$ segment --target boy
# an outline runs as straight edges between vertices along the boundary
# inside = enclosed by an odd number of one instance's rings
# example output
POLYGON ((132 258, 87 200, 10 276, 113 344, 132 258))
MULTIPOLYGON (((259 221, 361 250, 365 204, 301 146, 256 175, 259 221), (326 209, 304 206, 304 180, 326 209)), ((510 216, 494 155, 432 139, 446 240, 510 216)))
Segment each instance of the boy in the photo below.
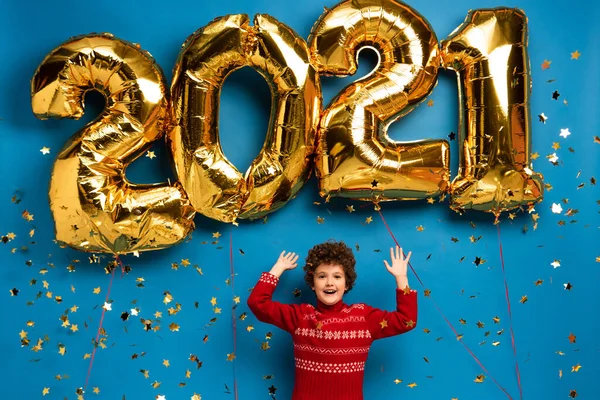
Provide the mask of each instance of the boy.
POLYGON ((390 249, 391 265, 384 261, 386 268, 395 278, 397 283, 396 298, 396 311, 390 312, 377 309, 361 303, 348 306, 342 300, 344 294, 352 289, 356 278, 355 259, 351 249, 342 242, 329 241, 315 246, 309 251, 304 268, 306 281, 317 296, 317 306, 306 304, 284 304, 272 301, 272 295, 282 273, 297 267, 298 254, 283 252, 269 273, 263 273, 248 299, 248 306, 260 321, 270 323, 292 334, 296 367, 294 388, 291 400, 363 400, 362 387, 364 368, 370 346, 374 340, 404 333, 415 328, 417 320, 417 293, 408 287, 407 266, 411 252, 404 258, 401 248, 390 249))

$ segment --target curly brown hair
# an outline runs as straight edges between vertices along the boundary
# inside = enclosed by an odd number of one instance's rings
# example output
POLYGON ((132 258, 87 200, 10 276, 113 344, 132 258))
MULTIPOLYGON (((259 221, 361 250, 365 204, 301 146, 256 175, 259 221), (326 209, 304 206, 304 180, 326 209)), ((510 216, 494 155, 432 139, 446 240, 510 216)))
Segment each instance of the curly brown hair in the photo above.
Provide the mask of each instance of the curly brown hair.
POLYGON ((326 242, 316 245, 310 249, 306 258, 306 263, 303 268, 305 272, 305 281, 310 287, 314 287, 314 274, 317 268, 322 264, 336 264, 342 266, 345 276, 347 289, 344 291, 347 292, 353 288, 357 275, 355 268, 355 258, 351 248, 346 245, 343 241, 338 241, 330 240, 326 242))

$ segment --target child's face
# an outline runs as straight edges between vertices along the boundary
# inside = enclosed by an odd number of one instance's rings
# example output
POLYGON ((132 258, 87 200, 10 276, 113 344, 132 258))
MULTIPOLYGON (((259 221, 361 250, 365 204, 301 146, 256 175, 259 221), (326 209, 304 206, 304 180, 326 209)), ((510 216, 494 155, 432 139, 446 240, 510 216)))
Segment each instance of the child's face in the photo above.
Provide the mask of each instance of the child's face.
POLYGON ((342 300, 344 293, 347 288, 345 274, 342 266, 335 264, 322 264, 317 267, 314 276, 314 284, 312 288, 315 292, 318 300, 327 305, 333 305, 342 300))

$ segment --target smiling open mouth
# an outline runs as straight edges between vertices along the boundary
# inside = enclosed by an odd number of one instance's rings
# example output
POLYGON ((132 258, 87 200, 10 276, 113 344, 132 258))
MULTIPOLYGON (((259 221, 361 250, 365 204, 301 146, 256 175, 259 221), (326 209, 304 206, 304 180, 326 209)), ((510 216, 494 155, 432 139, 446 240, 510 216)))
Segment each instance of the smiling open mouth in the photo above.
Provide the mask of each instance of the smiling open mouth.
POLYGON ((325 290, 324 293, 329 294, 334 294, 338 291, 337 290, 331 289, 327 290, 325 290))

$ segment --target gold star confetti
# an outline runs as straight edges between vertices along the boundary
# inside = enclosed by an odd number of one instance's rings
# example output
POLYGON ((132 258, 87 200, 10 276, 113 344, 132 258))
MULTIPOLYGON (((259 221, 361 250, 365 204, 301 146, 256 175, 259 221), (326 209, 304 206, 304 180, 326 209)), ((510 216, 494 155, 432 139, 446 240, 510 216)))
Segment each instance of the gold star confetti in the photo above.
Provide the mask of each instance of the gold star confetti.
POLYGON ((571 53, 571 59, 579 60, 577 59, 579 58, 581 54, 580 54, 577 49, 576 51, 571 53))
POLYGON ((221 234, 218 232, 214 232, 213 234, 212 232, 212 237, 214 238, 218 238, 217 239, 221 237, 221 234))
POLYGON ((155 153, 153 152, 155 151, 149 151, 146 153, 146 157, 152 159, 156 157, 155 153))
POLYGON ((383 329, 388 326, 387 320, 383 319, 385 320, 383 320, 378 324, 380 324, 382 329, 383 329))
POLYGON ((419 232, 421 232, 425 230, 425 228, 421 225, 420 225, 416 227, 416 230, 419 232))
POLYGON ((100 393, 100 389, 98 387, 94 387, 93 389, 93 393, 95 394, 99 394, 100 393))
POLYGON ((572 368, 571 372, 578 372, 581 367, 581 365, 579 364, 574 365, 576 366, 572 366, 572 368))
POLYGON ((475 380, 473 381, 476 383, 483 383, 485 378, 486 377, 482 374, 478 375, 477 375, 475 380))
POLYGON ((28 221, 33 221, 34 219, 34 215, 29 213, 26 209, 22 214, 22 218, 28 221))
POLYGON ((528 300, 527 295, 526 295, 522 296, 522 297, 520 301, 522 304, 526 303, 528 300))
POLYGON ((217 302, 217 298, 216 297, 212 297, 210 301, 210 302, 213 307, 216 306, 217 302))
POLYGON ((250 332, 253 330, 254 330, 254 329, 253 325, 248 325, 246 328, 247 331, 250 332))
POLYGON ((48 395, 50 392, 50 388, 45 387, 42 391, 43 396, 48 395))
POLYGON ((545 61, 541 64, 542 70, 545 70, 550 68, 550 65, 552 61, 547 60, 543 60, 545 61))
POLYGON ((433 99, 429 99, 427 103, 428 107, 432 107, 434 105, 434 101, 433 99))
POLYGON ((434 204, 434 199, 430 197, 431 198, 427 198, 427 203, 430 204, 434 204))
POLYGON ((99 287, 95 288, 93 290, 94 295, 95 294, 99 294, 101 292, 101 288, 99 287))
POLYGON ((569 396, 569 397, 573 398, 577 397, 577 391, 575 390, 571 390, 569 396))
POLYGON ((560 143, 556 142, 553 142, 552 147, 555 151, 556 150, 560 149, 560 143))
POLYGON ((165 359, 163 359, 163 363, 162 364, 166 367, 168 368, 170 365, 170 364, 169 360, 165 359))
POLYGON ((169 329, 172 331, 179 331, 179 325, 175 323, 171 323, 169 326, 169 329))
POLYGON ((45 146, 39 151, 44 155, 45 155, 50 153, 50 148, 49 148, 45 146))
POLYGON ((576 335, 573 334, 573 333, 569 333, 571 334, 568 336, 569 341, 571 344, 576 343, 576 335))
POLYGON ((324 223, 324 218, 319 216, 317 216, 317 220, 318 224, 320 224, 324 223))
POLYGON ((349 213, 355 212, 354 206, 352 205, 348 205, 347 204, 346 209, 349 213))
POLYGON ((317 331, 318 330, 321 330, 323 326, 323 322, 321 321, 319 321, 316 326, 317 331))
POLYGON ((413 388, 417 386, 417 384, 413 382, 414 383, 411 383, 407 385, 409 388, 413 388))
POLYGON ((227 354, 227 361, 233 361, 236 357, 234 353, 229 353, 231 354, 227 354))
POLYGON ((78 325, 74 324, 73 324, 70 329, 73 332, 77 332, 78 330, 78 325))
POLYGON ((532 160, 536 160, 539 156, 539 153, 536 152, 536 153, 531 154, 531 158, 532 160))
POLYGON ((366 218, 365 223, 368 224, 372 223, 373 221, 373 220, 372 216, 370 216, 366 218))

